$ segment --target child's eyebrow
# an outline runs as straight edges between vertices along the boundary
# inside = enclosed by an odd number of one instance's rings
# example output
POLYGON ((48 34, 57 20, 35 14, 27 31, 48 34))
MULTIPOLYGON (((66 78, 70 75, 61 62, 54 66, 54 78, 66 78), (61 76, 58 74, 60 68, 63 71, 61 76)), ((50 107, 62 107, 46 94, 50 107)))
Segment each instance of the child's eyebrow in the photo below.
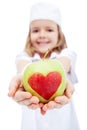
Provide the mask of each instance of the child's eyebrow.
POLYGON ((31 27, 31 29, 38 29, 40 27, 31 27))
POLYGON ((46 28, 51 28, 51 29, 56 27, 52 26, 46 26, 46 28))

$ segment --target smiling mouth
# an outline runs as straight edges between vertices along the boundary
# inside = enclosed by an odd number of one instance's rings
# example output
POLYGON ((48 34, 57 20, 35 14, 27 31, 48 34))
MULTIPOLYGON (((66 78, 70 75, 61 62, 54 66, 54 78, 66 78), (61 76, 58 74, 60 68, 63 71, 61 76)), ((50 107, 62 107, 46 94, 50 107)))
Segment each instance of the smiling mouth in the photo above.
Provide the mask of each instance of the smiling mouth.
POLYGON ((43 44, 41 45, 45 44, 49 44, 49 42, 40 41, 42 42, 37 42, 37 44, 43 44))

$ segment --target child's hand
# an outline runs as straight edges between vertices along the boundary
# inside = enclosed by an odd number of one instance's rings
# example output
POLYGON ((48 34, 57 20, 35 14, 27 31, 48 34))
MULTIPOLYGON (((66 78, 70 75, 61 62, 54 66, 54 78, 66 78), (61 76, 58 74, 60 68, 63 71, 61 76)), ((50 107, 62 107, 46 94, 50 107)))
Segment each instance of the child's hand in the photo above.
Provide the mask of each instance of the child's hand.
POLYGON ((25 92, 21 82, 21 76, 17 75, 19 76, 15 76, 11 81, 9 87, 9 91, 8 96, 13 98, 16 102, 20 104, 25 105, 29 108, 35 109, 41 106, 38 105, 40 105, 39 103, 39 99, 36 97, 31 95, 31 93, 27 92, 25 92))
POLYGON ((43 106, 42 108, 41 106, 41 112, 43 115, 46 114, 47 110, 56 108, 60 108, 64 106, 65 104, 69 103, 70 100, 74 91, 74 88, 70 81, 67 81, 66 89, 63 96, 59 96, 54 99, 54 101, 51 101, 44 105, 43 106))

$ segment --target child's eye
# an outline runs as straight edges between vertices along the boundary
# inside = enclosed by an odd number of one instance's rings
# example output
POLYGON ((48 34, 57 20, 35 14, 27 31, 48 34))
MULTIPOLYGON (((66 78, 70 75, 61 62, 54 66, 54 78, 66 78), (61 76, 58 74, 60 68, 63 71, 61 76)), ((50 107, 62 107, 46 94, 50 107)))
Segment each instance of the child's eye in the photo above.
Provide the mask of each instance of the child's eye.
POLYGON ((33 33, 36 33, 40 30, 34 29, 36 30, 32 30, 33 33))
POLYGON ((51 29, 46 30, 49 32, 53 32, 53 30, 51 29))

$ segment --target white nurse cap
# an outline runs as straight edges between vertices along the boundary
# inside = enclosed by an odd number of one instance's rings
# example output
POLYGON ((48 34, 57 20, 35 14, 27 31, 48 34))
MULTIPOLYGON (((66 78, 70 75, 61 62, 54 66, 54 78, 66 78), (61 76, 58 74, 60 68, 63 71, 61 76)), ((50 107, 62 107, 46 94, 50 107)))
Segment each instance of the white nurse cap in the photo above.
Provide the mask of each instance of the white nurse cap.
POLYGON ((53 21, 59 25, 61 25, 61 17, 60 12, 57 6, 52 4, 46 3, 42 3, 44 2, 40 3, 37 3, 32 6, 30 16, 30 23, 35 20, 43 20, 41 19, 46 20, 44 19, 49 20, 53 21))

